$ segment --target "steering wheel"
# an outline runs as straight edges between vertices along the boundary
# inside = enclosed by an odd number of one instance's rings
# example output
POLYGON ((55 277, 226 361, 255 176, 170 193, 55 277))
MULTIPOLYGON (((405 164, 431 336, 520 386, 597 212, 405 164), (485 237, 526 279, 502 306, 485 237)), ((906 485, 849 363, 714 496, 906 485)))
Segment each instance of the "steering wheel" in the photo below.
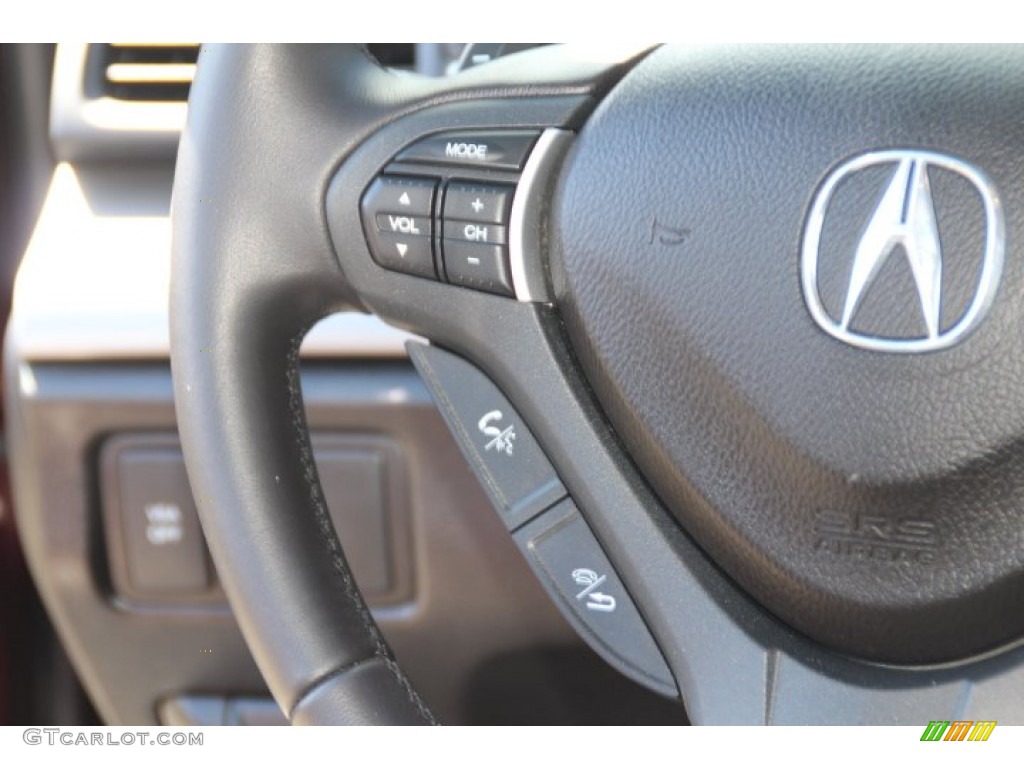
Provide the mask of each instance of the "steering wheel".
POLYGON ((966 718, 1024 720, 1024 610, 1024 335, 1021 329, 1024 122, 1023 51, 1003 48, 666 47, 583 55, 568 45, 527 50, 440 80, 385 71, 359 46, 214 46, 202 53, 179 152, 173 199, 172 366, 183 451, 210 550, 241 628, 276 700, 294 723, 431 723, 435 720, 394 661, 356 587, 328 515, 310 448, 297 367, 300 342, 309 326, 334 311, 369 311, 432 341, 409 350, 504 521, 583 635, 635 678, 684 701, 692 723, 922 722, 966 718), (594 557, 550 564, 578 544, 594 557), (629 624, 604 631, 604 615, 629 624))

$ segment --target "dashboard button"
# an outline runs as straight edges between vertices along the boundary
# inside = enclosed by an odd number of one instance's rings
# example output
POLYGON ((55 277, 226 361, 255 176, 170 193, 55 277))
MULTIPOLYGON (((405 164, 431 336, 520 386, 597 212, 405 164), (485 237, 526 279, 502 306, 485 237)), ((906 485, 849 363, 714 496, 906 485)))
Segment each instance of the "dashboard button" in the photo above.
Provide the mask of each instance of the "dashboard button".
POLYGON ((412 361, 424 380, 443 417, 486 492, 508 528, 512 531, 566 496, 565 490, 537 442, 507 399, 483 373, 459 357, 434 347, 410 342, 407 346, 412 361))
POLYGON ((405 162, 453 164, 520 171, 529 152, 539 135, 537 131, 480 131, 454 131, 427 137, 406 148, 396 156, 396 161, 405 162))
POLYGON ((466 242, 446 239, 443 244, 445 269, 449 282, 454 284, 511 297, 514 293, 508 261, 506 246, 466 242))
POLYGON ((565 615, 594 649, 612 665, 631 678, 665 695, 678 696, 677 687, 665 661, 625 588, 588 526, 572 502, 568 499, 519 530, 514 537, 530 563, 565 615))
POLYGON ((210 576, 206 561, 205 545, 180 449, 167 448, 139 448, 124 449, 117 458, 118 493, 127 575, 133 589, 146 595, 188 595, 202 592, 209 587, 210 576))
POLYGON ((444 200, 443 215, 446 221, 450 219, 497 224, 507 226, 510 218, 514 187, 506 185, 477 184, 462 182, 452 182, 448 185, 444 200))

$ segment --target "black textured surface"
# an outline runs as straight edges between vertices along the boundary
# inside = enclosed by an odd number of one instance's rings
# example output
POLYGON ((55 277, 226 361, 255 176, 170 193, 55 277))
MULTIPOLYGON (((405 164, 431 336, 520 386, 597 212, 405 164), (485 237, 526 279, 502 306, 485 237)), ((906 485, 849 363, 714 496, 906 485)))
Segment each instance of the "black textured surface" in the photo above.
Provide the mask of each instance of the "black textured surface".
MULTIPOLYGON (((457 122, 483 126, 514 127, 559 126, 578 129, 602 86, 585 95, 440 105, 388 123, 354 151, 329 187, 326 205, 331 234, 347 279, 373 311, 454 351, 479 367, 505 393, 534 433, 634 599, 677 680, 691 721, 700 724, 802 723, 829 724, 856 723, 914 724, 938 716, 948 719, 983 718, 998 710, 1001 723, 1024 719, 1019 681, 1024 677, 1024 647, 959 665, 902 669, 857 661, 822 647, 771 616, 705 555, 652 494, 598 407, 569 346, 563 323, 554 306, 525 303, 389 272, 374 263, 363 243, 358 198, 400 146, 457 122)), ((681 235, 664 227, 657 234, 670 243, 681 235)))
POLYGON ((395 670, 391 668, 394 663, 379 657, 355 664, 316 684, 297 703, 290 719, 294 725, 317 725, 328 723, 339 725, 427 725, 420 705, 393 685, 395 670))
MULTIPOLYGON (((577 353, 604 409, 645 476, 694 537, 741 585, 791 625, 840 651, 889 662, 936 662, 984 651, 1021 636, 1024 625, 1018 602, 1024 585, 1021 508, 1024 503, 1024 353, 1019 296, 1024 279, 1016 245, 1022 239, 1024 94, 1019 81, 1024 52, 1012 48, 660 49, 635 68, 602 103, 578 138, 555 197, 553 267, 556 293, 577 353), (890 356, 846 346, 817 329, 803 302, 798 256, 806 213, 815 190, 835 165, 858 153, 890 147, 943 151, 982 168, 1001 192, 1007 220, 1007 266, 991 314, 966 341, 944 353, 890 356)), ((900 316, 908 294, 894 289, 874 296, 865 316, 900 316)), ((944 227, 950 223, 948 195, 935 202, 944 227)), ((974 211, 953 211, 967 231, 974 211)), ((956 244, 954 234, 942 230, 944 245, 956 244)))

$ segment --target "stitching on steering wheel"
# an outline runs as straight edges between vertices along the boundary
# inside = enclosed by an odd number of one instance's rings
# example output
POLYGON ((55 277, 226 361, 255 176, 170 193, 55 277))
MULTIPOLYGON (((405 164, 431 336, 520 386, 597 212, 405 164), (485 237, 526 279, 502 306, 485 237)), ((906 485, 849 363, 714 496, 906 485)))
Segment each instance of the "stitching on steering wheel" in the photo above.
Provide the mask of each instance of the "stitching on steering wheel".
POLYGON ((375 645, 375 655, 393 675, 421 716, 433 725, 438 725, 437 721, 395 662, 354 582, 351 572, 346 563, 341 545, 333 529, 317 477, 311 446, 309 442, 302 402, 298 362, 301 343, 312 324, 307 324, 290 341, 287 359, 286 374, 292 422, 303 468, 303 472, 313 504, 316 519, 333 565, 340 578, 346 594, 355 605, 364 629, 375 645))

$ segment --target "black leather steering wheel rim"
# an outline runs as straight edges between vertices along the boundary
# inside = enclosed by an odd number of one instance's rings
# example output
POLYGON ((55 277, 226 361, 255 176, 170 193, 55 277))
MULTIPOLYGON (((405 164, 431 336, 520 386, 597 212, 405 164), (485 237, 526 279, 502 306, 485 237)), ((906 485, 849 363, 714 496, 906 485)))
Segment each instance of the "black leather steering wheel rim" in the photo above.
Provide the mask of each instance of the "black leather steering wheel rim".
POLYGON ((359 46, 227 46, 205 51, 191 92, 189 120, 181 139, 173 199, 172 366, 183 452, 210 550, 238 620, 275 699, 294 724, 435 723, 433 716, 399 669, 359 593, 329 519, 311 451, 298 380, 298 349, 308 327, 331 312, 363 309, 341 274, 324 218, 323 198, 332 173, 354 147, 389 119, 446 102, 517 95, 574 96, 584 99, 599 87, 608 66, 584 63, 560 66, 555 78, 537 77, 541 69, 496 68, 485 80, 472 73, 445 83, 397 76, 383 69, 359 46))
MULTIPOLYGON (((396 666, 359 593, 330 524, 312 456, 298 385, 297 351, 307 328, 324 314, 352 303, 340 291, 329 243, 317 240, 316 201, 307 200, 311 219, 284 235, 277 222, 260 232, 246 221, 257 206, 267 208, 306 191, 288 184, 290 178, 308 182, 312 168, 291 169, 275 149, 274 127, 292 130, 293 120, 278 124, 278 116, 305 107, 304 99, 325 101, 339 94, 313 90, 324 84, 321 73, 337 66, 366 78, 386 79, 359 49, 318 49, 291 56, 288 49, 224 46, 204 63, 194 85, 193 104, 204 104, 207 92, 230 100, 215 109, 194 108, 182 139, 175 193, 173 316, 173 366, 183 445, 208 540, 233 603, 278 702, 294 722, 432 722, 432 716, 396 666), (228 127, 251 120, 255 104, 268 130, 251 131, 248 142, 228 127), (202 205, 190 227, 182 227, 181 207, 202 205), (273 187, 251 175, 279 174, 273 187), (219 468, 195 457, 222 456, 219 468), (278 89, 262 77, 278 78, 290 85, 278 89), (295 92, 294 84, 306 81, 308 93, 295 92), (290 568, 297 554, 306 567, 290 568)), ((366 105, 336 133, 339 155, 379 118, 383 108, 366 105)))

